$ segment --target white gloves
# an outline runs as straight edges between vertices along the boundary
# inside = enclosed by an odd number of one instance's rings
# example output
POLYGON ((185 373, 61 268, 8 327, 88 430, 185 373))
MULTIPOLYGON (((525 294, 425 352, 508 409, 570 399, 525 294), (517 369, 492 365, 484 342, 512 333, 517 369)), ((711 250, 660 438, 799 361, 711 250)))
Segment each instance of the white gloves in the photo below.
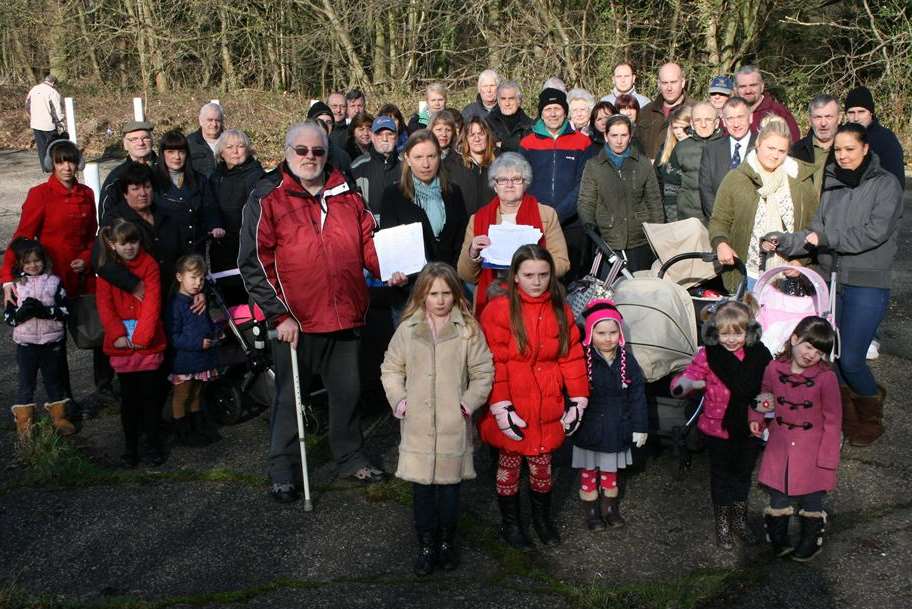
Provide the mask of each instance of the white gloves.
POLYGON ((706 385, 705 381, 692 379, 686 376, 680 376, 676 383, 672 385, 672 394, 677 397, 685 395, 695 391, 699 391, 705 388, 706 385))
POLYGON ((645 444, 648 437, 648 433, 633 432, 632 437, 632 441, 637 448, 642 448, 645 444))
POLYGON ((527 427, 527 423, 518 416, 512 403, 508 401, 503 401, 490 405, 490 410, 496 421, 498 426, 502 433, 512 440, 517 441, 521 441, 524 436, 521 430, 527 427))

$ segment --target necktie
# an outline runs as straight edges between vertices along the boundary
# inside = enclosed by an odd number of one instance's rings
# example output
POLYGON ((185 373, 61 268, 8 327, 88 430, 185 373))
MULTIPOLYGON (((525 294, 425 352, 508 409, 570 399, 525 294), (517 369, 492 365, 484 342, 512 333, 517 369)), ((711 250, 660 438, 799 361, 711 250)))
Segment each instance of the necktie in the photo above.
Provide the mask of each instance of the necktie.
POLYGON ((732 156, 730 168, 735 169, 740 165, 741 161, 740 149, 741 145, 740 142, 736 142, 733 156, 732 156))

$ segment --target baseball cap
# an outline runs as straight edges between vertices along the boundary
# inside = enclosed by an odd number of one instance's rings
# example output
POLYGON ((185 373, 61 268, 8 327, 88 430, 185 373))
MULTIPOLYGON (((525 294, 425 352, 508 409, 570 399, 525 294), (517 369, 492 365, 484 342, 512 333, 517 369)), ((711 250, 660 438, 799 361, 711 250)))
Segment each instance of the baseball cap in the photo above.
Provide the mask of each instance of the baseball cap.
POLYGON ((709 93, 719 93, 731 96, 734 88, 734 83, 732 79, 726 76, 719 75, 712 78, 709 89, 709 93))
POLYGON ((386 129, 394 132, 398 131, 395 121, 390 117, 385 115, 382 115, 375 118, 371 126, 372 133, 377 133, 382 130, 386 129))

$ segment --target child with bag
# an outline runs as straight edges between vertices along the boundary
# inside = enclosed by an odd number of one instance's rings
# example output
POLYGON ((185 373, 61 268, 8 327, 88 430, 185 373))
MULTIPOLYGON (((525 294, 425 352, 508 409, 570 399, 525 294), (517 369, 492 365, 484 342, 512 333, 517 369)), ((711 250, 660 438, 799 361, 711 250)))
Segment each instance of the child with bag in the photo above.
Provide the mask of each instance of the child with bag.
POLYGON ((220 333, 206 310, 199 314, 191 310, 196 295, 202 292, 206 271, 206 261, 199 255, 188 255, 179 259, 176 264, 176 292, 170 300, 166 317, 166 323, 170 344, 174 351, 170 374, 168 378, 172 385, 172 414, 177 442, 186 446, 204 446, 221 439, 220 435, 206 423, 201 406, 201 397, 205 383, 218 377, 218 360, 215 348, 220 333))
POLYGON ((461 481, 476 478, 473 462, 471 414, 485 403, 492 385, 494 373, 490 352, 481 331, 473 317, 454 269, 445 263, 433 262, 425 266, 417 279, 399 325, 390 343, 381 367, 381 377, 386 394, 395 416, 401 420, 401 438, 396 476, 413 483, 414 515, 419 544, 414 570, 420 576, 429 575, 436 565, 447 571, 455 569, 459 562, 455 539, 461 481))
POLYGON ((164 459, 159 434, 160 414, 165 395, 162 367, 166 342, 161 316, 160 279, 158 262, 142 249, 140 232, 136 225, 119 218, 113 225, 102 228, 99 234, 101 250, 99 260, 102 265, 112 261, 123 266, 143 282, 146 289, 142 299, 129 292, 119 289, 99 276, 96 295, 99 316, 105 331, 103 348, 120 380, 121 388, 121 418, 125 439, 125 451, 121 459, 129 467, 136 467, 139 462, 139 440, 143 433, 146 439, 145 461, 152 466, 162 465, 164 459))
POLYGON ((818 554, 822 548, 827 516, 823 503, 827 492, 835 488, 840 455, 842 407, 838 378, 826 360, 835 343, 835 333, 831 325, 822 317, 810 316, 799 322, 786 345, 784 352, 766 368, 762 385, 763 394, 757 398, 758 412, 750 412, 750 430, 756 437, 762 433, 764 417, 762 405, 767 404, 774 416, 769 427, 769 438, 761 463, 758 480, 769 491, 770 503, 764 512, 768 540, 779 557, 789 554, 797 561, 808 561, 818 554), (798 504, 801 535, 796 547, 789 541, 788 531, 790 518, 795 513, 794 504, 798 504))
POLYGON ((548 545, 560 544, 560 537, 551 514, 552 477, 551 472, 552 453, 564 442, 566 430, 574 429, 588 404, 589 387, 578 329, 556 276, 553 258, 547 250, 537 245, 523 245, 514 254, 507 279, 506 294, 490 300, 482 314, 481 324, 494 359, 495 378, 488 409, 481 418, 479 427, 482 440, 499 450, 496 488, 502 519, 501 536, 511 547, 528 548, 531 544, 520 519, 519 488, 520 469, 523 460, 528 462, 533 527, 542 543, 548 545), (565 410, 564 390, 570 397, 571 405, 565 410))
POLYGON ((13 240, 10 247, 14 257, 13 270, 16 304, 8 303, 4 313, 5 322, 13 327, 12 339, 16 344, 16 358, 18 370, 17 402, 11 409, 17 428, 20 445, 26 445, 30 441, 36 406, 33 400, 40 370, 46 393, 45 409, 49 412, 54 428, 63 436, 75 434, 75 426, 65 418, 67 375, 64 321, 68 314, 66 299, 61 279, 52 273, 50 259, 42 245, 36 240, 20 237, 13 240))
POLYGON ((631 446, 643 447, 647 439, 648 417, 644 376, 635 358, 625 347, 622 316, 612 300, 604 298, 590 300, 582 313, 585 323, 584 345, 590 386, 589 404, 577 430, 568 430, 568 435, 572 435, 573 452, 572 467, 581 468, 580 497, 583 503, 586 528, 591 531, 622 526, 626 523, 619 510, 617 478, 619 470, 633 464, 631 446))
POLYGON ((712 502, 714 506, 716 541, 723 549, 732 549, 734 544, 733 531, 742 543, 750 544, 754 542, 747 525, 747 500, 751 485, 751 478, 759 450, 759 442, 751 434, 748 423, 748 413, 759 393, 765 369, 772 357, 761 341, 761 328, 755 317, 755 301, 749 297, 748 304, 732 300, 723 301, 712 308, 702 327, 704 346, 698 350, 689 366, 671 382, 672 394, 678 396, 705 389, 703 408, 697 425, 705 436, 709 457, 712 502))

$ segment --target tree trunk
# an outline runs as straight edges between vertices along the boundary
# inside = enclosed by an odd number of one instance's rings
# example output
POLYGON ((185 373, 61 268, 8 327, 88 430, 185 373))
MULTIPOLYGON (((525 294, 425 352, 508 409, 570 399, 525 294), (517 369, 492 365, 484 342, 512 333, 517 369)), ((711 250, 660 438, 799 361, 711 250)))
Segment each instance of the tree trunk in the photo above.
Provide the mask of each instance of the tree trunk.
POLYGON ((352 78, 355 83, 359 83, 363 86, 367 85, 368 81, 362 62, 356 51, 349 35, 349 31, 342 22, 336 12, 331 0, 321 0, 322 10, 328 20, 343 51, 347 58, 351 68, 352 78))
POLYGON ((237 80, 233 61, 228 40, 229 32, 229 18, 227 6, 223 4, 219 4, 220 36, 219 35, 222 70, 222 90, 226 92, 237 88, 237 80))
POLYGON ((388 77, 386 66, 386 59, 388 52, 386 41, 386 23, 384 19, 380 18, 380 15, 374 14, 373 19, 370 20, 374 27, 374 41, 373 64, 372 68, 373 84, 378 85, 385 83, 388 77))

